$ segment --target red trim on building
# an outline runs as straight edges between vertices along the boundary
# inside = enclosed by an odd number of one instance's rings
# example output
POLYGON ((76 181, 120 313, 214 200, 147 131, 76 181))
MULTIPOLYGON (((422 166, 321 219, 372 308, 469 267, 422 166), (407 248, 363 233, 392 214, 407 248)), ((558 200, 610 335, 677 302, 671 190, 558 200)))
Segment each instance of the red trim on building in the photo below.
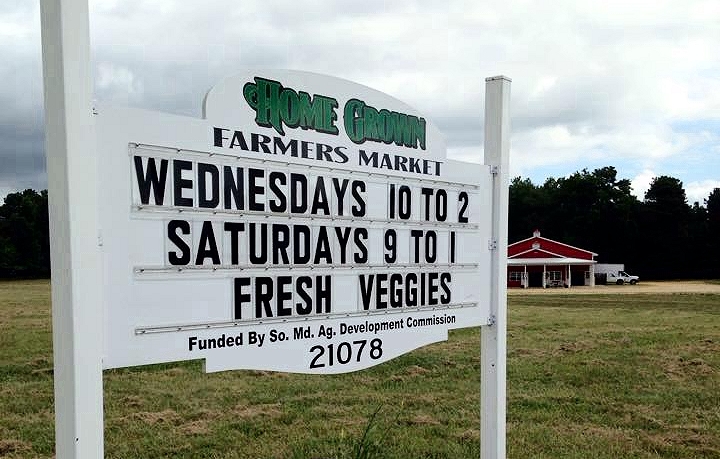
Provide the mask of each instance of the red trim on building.
POLYGON ((556 241, 542 237, 539 231, 535 230, 532 237, 508 245, 508 287, 535 286, 542 286, 551 285, 556 286, 587 285, 594 285, 593 273, 596 253, 556 241))

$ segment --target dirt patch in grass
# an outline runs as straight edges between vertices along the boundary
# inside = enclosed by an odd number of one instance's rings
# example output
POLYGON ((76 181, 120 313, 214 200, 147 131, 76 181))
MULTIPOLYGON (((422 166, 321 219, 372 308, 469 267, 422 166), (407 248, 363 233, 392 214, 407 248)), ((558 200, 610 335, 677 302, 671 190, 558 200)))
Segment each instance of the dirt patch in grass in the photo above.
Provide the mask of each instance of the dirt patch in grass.
POLYGON ((144 399, 138 396, 134 395, 129 395, 122 398, 122 405, 127 407, 136 408, 141 406, 145 403, 144 399))
POLYGON ((187 423, 183 424, 180 428, 180 432, 186 435, 204 435, 210 433, 209 422, 206 420, 197 420, 187 423))
POLYGON ((267 378, 284 379, 289 377, 291 375, 288 373, 280 372, 276 372, 261 370, 246 370, 246 374, 250 376, 267 378))
POLYGON ((128 417, 134 420, 138 420, 151 425, 163 423, 175 424, 182 420, 182 418, 178 413, 170 409, 169 409, 158 412, 140 412, 134 413, 128 417))
POLYGON ((557 426, 553 429, 561 436, 566 435, 568 432, 578 434, 584 436, 604 439, 612 443, 628 443, 632 441, 632 436, 630 431, 621 428, 597 425, 579 424, 568 425, 557 426))
POLYGON ((625 425, 638 425, 646 427, 644 428, 661 429, 666 427, 666 422, 660 418, 661 414, 657 412, 657 408, 653 406, 641 405, 625 405, 624 407, 625 413, 622 420, 625 425))
POLYGON ((0 440, 0 457, 5 456, 12 454, 22 453, 27 452, 31 450, 31 446, 24 442, 17 440, 0 440))
POLYGON ((393 381, 403 381, 419 377, 428 373, 432 371, 418 365, 411 365, 404 370, 403 374, 395 375, 390 378, 393 381))
POLYGON ((464 442, 479 442, 481 433, 479 429, 468 429, 458 434, 457 438, 464 442))
POLYGON ((546 350, 535 348, 518 348, 516 349, 508 349, 508 357, 524 357, 545 358, 550 354, 546 350))
POLYGON ((714 438, 707 434, 683 431, 671 431, 673 432, 651 433, 643 434, 643 438, 654 447, 666 449, 676 446, 684 446, 690 449, 710 453, 720 453, 720 449, 712 445, 716 443, 714 438))
POLYGON ((720 340, 711 338, 705 338, 690 344, 686 344, 678 348, 682 352, 690 354, 715 354, 720 353, 720 340))
POLYGON ((410 376, 416 376, 425 374, 431 371, 423 367, 416 365, 410 365, 405 371, 406 374, 410 376))
POLYGON ((425 414, 418 414, 408 419, 407 422, 410 425, 440 426, 441 422, 430 416, 425 414))
POLYGON ((701 358, 687 359, 683 357, 678 357, 665 363, 664 367, 664 371, 668 378, 675 380, 683 380, 698 376, 707 376, 712 375, 716 371, 701 358))
POLYGON ((233 414, 241 418, 246 419, 258 417, 280 417, 282 414, 282 409, 280 404, 260 404, 258 405, 238 405, 233 410, 233 414))
POLYGON ((591 343, 587 341, 575 341, 573 342, 565 342, 560 345, 557 350, 560 354, 571 353, 576 353, 593 349, 595 346, 591 343))

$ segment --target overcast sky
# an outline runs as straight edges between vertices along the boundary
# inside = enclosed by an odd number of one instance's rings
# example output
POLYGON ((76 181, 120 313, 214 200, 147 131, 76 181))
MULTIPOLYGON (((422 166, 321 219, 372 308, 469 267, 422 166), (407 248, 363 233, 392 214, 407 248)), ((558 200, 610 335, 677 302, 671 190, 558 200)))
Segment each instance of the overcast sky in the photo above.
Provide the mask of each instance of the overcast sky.
MULTIPOLYGON (((353 80, 387 93, 415 107, 446 134, 450 158, 482 161, 484 77, 502 74, 512 78, 511 176, 530 177, 537 185, 549 177, 563 177, 579 170, 615 165, 621 178, 630 179, 640 199, 654 175, 670 175, 683 181, 690 203, 703 200, 720 184, 720 0, 585 1, 418 1, 142 0, 90 0, 90 23, 96 100, 200 117, 203 94, 221 79, 247 67, 282 68, 318 72, 353 80)), ((27 188, 46 189, 39 0, 0 0, 0 200, 6 193, 27 188)))

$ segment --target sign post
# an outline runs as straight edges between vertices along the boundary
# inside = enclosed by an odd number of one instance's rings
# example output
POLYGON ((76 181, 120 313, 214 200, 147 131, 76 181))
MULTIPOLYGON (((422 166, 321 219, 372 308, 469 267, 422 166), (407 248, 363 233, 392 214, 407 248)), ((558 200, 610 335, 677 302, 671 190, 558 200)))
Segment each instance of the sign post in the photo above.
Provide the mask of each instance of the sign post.
POLYGON ((41 6, 46 147, 48 178, 51 257, 56 457, 60 459, 97 459, 103 456, 102 332, 101 272, 97 226, 96 148, 93 125, 88 13, 88 0, 42 0, 41 6))
POLYGON ((511 80, 503 76, 486 78, 486 83, 484 143, 484 163, 490 167, 493 174, 492 223, 491 288, 491 299, 490 304, 492 320, 490 325, 481 327, 481 459, 502 459, 506 457, 506 341, 507 319, 507 284, 506 280, 509 167, 509 143, 510 124, 509 109, 511 80))

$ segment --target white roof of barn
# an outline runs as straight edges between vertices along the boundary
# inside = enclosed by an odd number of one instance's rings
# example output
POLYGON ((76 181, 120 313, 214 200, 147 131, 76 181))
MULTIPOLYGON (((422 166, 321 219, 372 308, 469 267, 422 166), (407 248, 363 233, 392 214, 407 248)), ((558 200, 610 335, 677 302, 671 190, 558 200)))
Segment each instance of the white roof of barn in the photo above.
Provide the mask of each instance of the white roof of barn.
POLYGON ((573 258, 520 258, 522 259, 509 258, 507 261, 508 266, 521 266, 552 265, 588 265, 598 263, 594 260, 592 260, 573 258))

